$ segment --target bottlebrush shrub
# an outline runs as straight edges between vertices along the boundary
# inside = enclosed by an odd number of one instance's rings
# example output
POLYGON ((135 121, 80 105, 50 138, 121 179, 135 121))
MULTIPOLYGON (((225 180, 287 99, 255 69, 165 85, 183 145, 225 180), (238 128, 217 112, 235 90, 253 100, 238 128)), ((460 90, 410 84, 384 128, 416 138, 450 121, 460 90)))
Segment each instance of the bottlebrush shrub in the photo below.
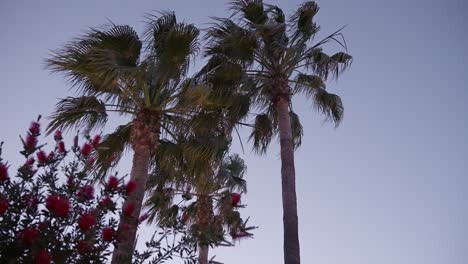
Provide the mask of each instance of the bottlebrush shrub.
POLYGON ((1 156, 1 144, 0 152, 0 263, 104 263, 110 255, 115 236, 113 233, 117 228, 119 213, 115 205, 117 200, 125 195, 125 189, 123 183, 121 187, 110 190, 94 184, 94 176, 93 167, 89 165, 89 157, 96 142, 84 143, 85 149, 76 146, 66 149, 67 144, 63 140, 60 132, 54 133, 56 147, 51 151, 45 151, 46 145, 39 145, 40 127, 39 122, 33 122, 28 130, 23 143, 23 149, 20 153, 25 157, 25 163, 18 168, 16 173, 1 156), (104 199, 106 203, 100 203, 104 199))
MULTIPOLYGON (((95 183, 96 173, 90 161, 100 141, 100 137, 88 138, 81 148, 76 137, 71 145, 63 141, 61 131, 54 134, 55 146, 52 151, 46 151, 46 145, 39 144, 40 126, 38 122, 33 122, 22 140, 23 148, 21 152, 26 161, 15 172, 2 157, 2 142, 0 146, 0 263, 35 263, 39 264, 58 263, 105 263, 110 258, 113 243, 120 235, 116 232, 122 209, 117 207, 118 200, 127 196, 129 187, 123 180, 113 176, 109 176, 102 180, 102 186, 95 183)), ((143 259, 148 259, 154 254, 163 256, 162 261, 179 251, 194 252, 189 244, 178 244, 176 248, 167 249, 160 243, 156 245, 151 244, 152 251, 147 251, 143 259)), ((130 213, 128 207, 125 213, 130 213)), ((160 261, 150 263, 164 263, 160 261)))

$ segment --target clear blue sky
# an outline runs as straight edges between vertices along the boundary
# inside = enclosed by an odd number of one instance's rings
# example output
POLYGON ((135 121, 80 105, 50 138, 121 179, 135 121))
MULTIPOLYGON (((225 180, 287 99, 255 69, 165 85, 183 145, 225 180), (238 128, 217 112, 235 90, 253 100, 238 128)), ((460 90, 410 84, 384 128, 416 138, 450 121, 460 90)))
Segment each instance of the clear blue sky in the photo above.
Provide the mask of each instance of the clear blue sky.
MULTIPOLYGON (((311 108, 310 103, 300 98, 295 99, 295 110, 300 113, 305 131, 305 140, 296 155, 301 252, 302 263, 333 264, 468 264, 468 124, 467 120, 468 78, 466 63, 468 59, 468 20, 465 15, 468 5, 464 0, 396 0, 392 1, 364 0, 327 0, 318 2, 321 8, 317 18, 324 34, 347 24, 345 32, 350 52, 355 59, 351 68, 339 81, 327 84, 331 90, 341 95, 345 104, 345 120, 336 130, 311 108)), ((225 1, 143 1, 91 0, 69 1, 58 0, 24 1, 3 0, 0 4, 0 90, 0 140, 6 141, 5 156, 14 164, 19 163, 18 137, 37 114, 49 115, 57 99, 68 95, 68 88, 61 76, 51 75, 41 68, 48 53, 78 35, 89 26, 99 26, 110 20, 120 24, 131 24, 141 33, 143 26, 143 14, 152 10, 175 10, 179 17, 203 27, 207 26, 208 16, 227 16, 225 1)), ((238 247, 216 250, 217 259, 226 263, 282 263, 282 217, 280 196, 280 164, 278 147, 274 144, 266 156, 259 157, 247 151, 243 157, 247 160, 249 194, 243 201, 249 205, 244 211, 260 229, 255 231, 255 239, 242 241, 238 247)), ((281 6, 289 13, 301 0, 270 1, 281 6)), ((240 152, 239 144, 234 144, 234 150, 240 152)))

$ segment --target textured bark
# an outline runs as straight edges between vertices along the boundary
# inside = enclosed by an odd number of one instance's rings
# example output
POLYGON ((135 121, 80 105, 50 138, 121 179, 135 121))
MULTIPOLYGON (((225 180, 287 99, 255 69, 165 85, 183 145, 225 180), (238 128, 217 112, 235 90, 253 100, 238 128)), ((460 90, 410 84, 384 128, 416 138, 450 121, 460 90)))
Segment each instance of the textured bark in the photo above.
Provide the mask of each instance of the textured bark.
POLYGON ((196 209, 197 208, 196 218, 197 216, 197 223, 199 230, 198 242, 199 258, 199 264, 208 264, 208 253, 209 249, 207 244, 208 236, 211 234, 210 229, 212 228, 213 220, 213 207, 211 198, 207 195, 201 195, 198 197, 196 209))
POLYGON ((199 264, 208 264, 208 257, 209 247, 206 245, 201 245, 200 243, 199 248, 199 264))
POLYGON ((291 121, 289 111, 289 101, 288 96, 278 96, 275 105, 278 115, 278 121, 281 152, 281 168, 282 190, 283 212, 284 238, 284 264, 300 264, 300 250, 298 232, 298 223, 297 206, 295 184, 294 148, 292 134, 291 121))
POLYGON ((132 125, 131 138, 130 138, 132 146, 134 152, 132 168, 130 176, 137 184, 135 191, 128 196, 123 205, 123 208, 130 204, 134 204, 135 211, 129 216, 121 215, 119 226, 117 233, 117 241, 112 258, 112 264, 126 264, 132 263, 132 258, 136 242, 136 237, 142 205, 149 173, 149 169, 152 153, 156 150, 160 131, 159 116, 148 111, 143 110, 137 116, 132 125))

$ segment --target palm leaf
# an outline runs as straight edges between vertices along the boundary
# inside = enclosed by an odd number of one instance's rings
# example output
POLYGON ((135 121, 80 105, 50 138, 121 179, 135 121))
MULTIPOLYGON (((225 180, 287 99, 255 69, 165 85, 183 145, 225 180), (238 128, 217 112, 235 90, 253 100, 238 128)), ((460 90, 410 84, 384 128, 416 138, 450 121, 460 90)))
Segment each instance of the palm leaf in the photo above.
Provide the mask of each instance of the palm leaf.
POLYGON ((243 17, 248 21, 253 24, 261 24, 265 23, 268 19, 267 14, 264 9, 264 5, 262 0, 236 0, 231 2, 231 10, 233 10, 235 14, 237 13, 241 13, 243 17))
POLYGON ((296 149, 301 145, 302 141, 303 131, 303 127, 299 119, 299 116, 295 113, 292 111, 290 111, 291 126, 292 130, 292 134, 294 146, 296 149))
POLYGON ((142 45, 136 32, 130 26, 120 26, 114 25, 110 28, 101 30, 92 28, 87 34, 65 45, 64 48, 53 53, 53 57, 47 61, 46 67, 55 72, 64 72, 73 86, 79 87, 84 94, 93 95, 97 95, 105 93, 116 94, 120 94, 119 81, 131 79, 136 74, 142 45))
POLYGON ((316 89, 325 89, 326 86, 324 82, 320 76, 316 75, 308 75, 300 73, 297 76, 295 81, 291 81, 295 84, 293 91, 293 94, 300 93, 302 93, 309 97, 311 97, 315 95, 315 94, 316 89))
POLYGON ((185 75, 187 72, 191 60, 199 50, 199 44, 198 39, 199 31, 193 24, 177 23, 177 21, 174 12, 164 12, 160 17, 154 16, 149 16, 148 27, 146 35, 147 36, 147 42, 152 44, 150 51, 150 59, 154 61, 159 71, 158 76, 166 76, 163 78, 173 77, 180 74, 185 75), (150 42, 148 37, 152 37, 150 42))
POLYGON ((224 158, 219 167, 217 175, 216 180, 220 181, 222 187, 226 187, 231 193, 234 191, 239 191, 242 193, 247 193, 247 188, 246 181, 242 178, 246 170, 246 166, 243 160, 238 155, 234 154, 224 158))
POLYGON ((293 37, 294 38, 302 37, 303 40, 307 40, 316 33, 318 32, 319 28, 313 21, 314 16, 316 15, 319 10, 318 5, 313 1, 307 1, 299 6, 295 13, 292 16, 290 21, 293 25, 292 29, 294 30, 293 37))
POLYGON ((325 114, 327 119, 331 119, 337 127, 339 125, 343 117, 344 110, 341 98, 337 95, 330 93, 323 89, 317 89, 314 98, 314 104, 317 110, 322 113, 325 114))
POLYGON ((207 46, 205 53, 206 56, 215 55, 222 55, 225 59, 229 59, 237 63, 243 63, 247 65, 252 63, 254 59, 254 54, 255 50, 258 46, 257 40, 254 34, 249 30, 242 28, 233 21, 228 19, 215 18, 216 24, 208 30, 207 36, 209 40, 207 46))
POLYGON ((80 97, 68 97, 59 101, 56 105, 55 112, 50 116, 51 121, 47 129, 47 133, 50 133, 59 128, 66 130, 74 128, 83 128, 85 134, 89 134, 90 130, 103 126, 107 120, 106 106, 103 102, 92 96, 84 96, 80 97))
POLYGON ((118 126, 115 131, 111 133, 104 136, 102 141, 97 149, 96 163, 96 167, 99 172, 99 175, 104 176, 107 174, 109 168, 118 163, 123 154, 130 148, 130 134, 132 126, 132 123, 129 123, 125 125, 118 126))
POLYGON ((256 116, 254 124, 253 129, 249 138, 249 140, 253 140, 253 147, 256 152, 261 153, 265 153, 272 138, 274 134, 275 130, 273 125, 273 121, 268 114, 260 114, 256 116))

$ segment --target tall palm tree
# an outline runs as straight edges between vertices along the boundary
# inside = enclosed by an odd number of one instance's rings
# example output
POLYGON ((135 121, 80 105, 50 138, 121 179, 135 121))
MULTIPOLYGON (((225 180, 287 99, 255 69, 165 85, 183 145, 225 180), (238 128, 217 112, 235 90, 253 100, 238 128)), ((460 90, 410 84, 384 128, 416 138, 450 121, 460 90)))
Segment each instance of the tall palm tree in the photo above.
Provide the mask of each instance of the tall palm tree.
POLYGON ((47 61, 47 67, 54 72, 64 73, 78 95, 60 100, 53 115, 48 129, 49 133, 57 129, 83 128, 85 133, 104 125, 108 119, 108 113, 113 112, 130 117, 131 121, 119 127, 105 138, 99 149, 99 161, 103 164, 111 158, 118 158, 126 148, 130 147, 133 151, 133 162, 130 177, 137 185, 136 190, 128 195, 122 207, 133 205, 135 209, 131 215, 122 215, 118 232, 125 235, 120 237, 113 253, 112 263, 130 263, 134 251, 138 222, 150 168, 162 136, 171 135, 174 128, 184 115, 188 115, 204 102, 208 88, 185 78, 191 61, 199 49, 198 35, 200 31, 191 24, 177 22, 174 12, 165 12, 156 16, 148 15, 148 28, 142 41, 130 26, 113 24, 99 29, 92 29, 84 35, 72 41, 56 52, 47 61))
POLYGON ((351 63, 353 57, 342 51, 329 56, 321 48, 329 42, 336 42, 346 50, 346 46, 340 29, 319 41, 315 41, 319 27, 313 20, 319 9, 315 2, 309 1, 301 4, 287 20, 281 9, 277 6, 266 4, 261 0, 236 0, 231 3, 232 16, 228 18, 216 18, 214 26, 208 31, 207 37, 208 43, 205 53, 209 58, 208 62, 198 75, 205 80, 213 80, 215 88, 230 85, 237 87, 238 92, 249 98, 250 107, 257 110, 251 137, 255 149, 261 153, 266 152, 268 146, 274 136, 279 135, 281 151, 281 166, 284 236, 284 259, 286 264, 295 264, 300 263, 297 208, 295 184, 294 149, 300 145, 303 132, 298 115, 292 110, 292 95, 302 94, 312 99, 315 108, 338 125, 343 117, 343 106, 340 97, 327 91, 325 81, 330 78, 337 78, 351 63))
POLYGON ((157 219, 159 225, 170 226, 177 223, 177 219, 188 225, 190 230, 189 235, 198 246, 199 264, 208 264, 209 247, 229 244, 225 237, 228 233, 234 236, 252 236, 248 231, 254 227, 246 227, 247 221, 242 220, 238 211, 240 194, 246 193, 246 183, 243 177, 246 168, 243 161, 238 155, 228 153, 230 138, 225 136, 223 132, 217 134, 215 129, 201 133, 185 136, 177 140, 177 144, 167 141, 162 141, 157 160, 159 165, 155 167, 155 177, 151 177, 149 187, 151 191, 147 203, 150 215, 149 221, 153 222, 157 219), (199 149, 204 148, 209 155, 200 158, 190 153, 192 148, 199 149))

